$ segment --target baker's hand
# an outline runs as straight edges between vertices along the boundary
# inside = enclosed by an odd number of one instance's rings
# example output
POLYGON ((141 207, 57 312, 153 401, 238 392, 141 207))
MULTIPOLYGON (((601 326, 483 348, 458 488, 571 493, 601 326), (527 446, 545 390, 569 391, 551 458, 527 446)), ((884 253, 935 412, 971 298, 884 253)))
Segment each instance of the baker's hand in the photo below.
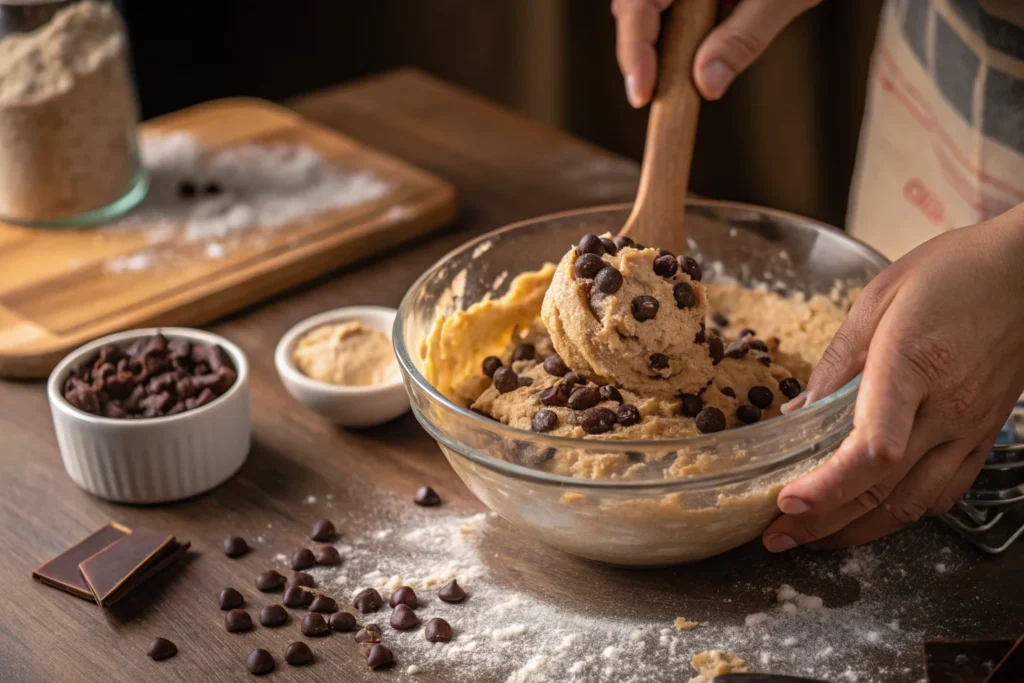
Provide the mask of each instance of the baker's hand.
POLYGON ((820 547, 839 547, 866 543, 909 525, 922 517, 944 513, 971 486, 1024 386, 1024 278, 1020 273, 1024 250, 1024 208, 1023 204, 990 221, 942 234, 918 247, 877 276, 860 295, 810 379, 806 391, 784 408, 786 413, 826 396, 863 371, 855 407, 854 429, 833 456, 820 467, 786 486, 778 496, 781 516, 764 532, 763 543, 777 553, 808 542, 820 547))
MULTIPOLYGON (((743 0, 720 25, 711 32, 699 48, 694 61, 694 80, 701 95, 708 100, 717 100, 723 95, 736 76, 748 67, 789 23, 804 11, 818 4, 822 0, 743 0)), ((612 0, 611 7, 617 22, 617 59, 625 81, 627 97, 632 106, 639 108, 650 102, 654 90, 657 70, 656 43, 660 29, 661 14, 674 0, 612 0)))

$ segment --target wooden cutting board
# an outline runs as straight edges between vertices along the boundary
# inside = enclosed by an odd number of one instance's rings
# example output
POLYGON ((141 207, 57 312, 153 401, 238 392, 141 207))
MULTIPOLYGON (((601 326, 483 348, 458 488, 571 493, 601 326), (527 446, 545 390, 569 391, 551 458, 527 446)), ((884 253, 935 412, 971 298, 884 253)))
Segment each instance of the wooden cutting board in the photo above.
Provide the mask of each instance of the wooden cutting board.
POLYGON ((29 378, 45 376, 64 355, 85 342, 115 331, 153 325, 198 326, 279 292, 444 225, 456 215, 454 188, 435 176, 355 142, 269 102, 250 99, 228 99, 203 104, 143 123, 141 136, 183 131, 199 137, 204 147, 221 148, 255 142, 304 143, 345 172, 367 172, 388 186, 381 196, 272 228, 239 231, 226 252, 219 243, 170 239, 153 246, 153 227, 144 224, 114 231, 104 226, 86 229, 25 228, 0 222, 0 376, 29 378))

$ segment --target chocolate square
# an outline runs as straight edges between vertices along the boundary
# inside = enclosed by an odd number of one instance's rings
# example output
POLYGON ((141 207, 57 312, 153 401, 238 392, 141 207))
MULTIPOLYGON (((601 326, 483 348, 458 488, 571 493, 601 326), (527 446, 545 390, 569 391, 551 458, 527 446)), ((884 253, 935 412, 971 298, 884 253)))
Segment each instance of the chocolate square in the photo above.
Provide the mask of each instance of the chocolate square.
POLYGON ((92 601, 94 596, 79 569, 79 564, 130 533, 131 529, 115 523, 108 523, 78 543, 64 551, 35 570, 32 575, 35 580, 84 599, 92 601))
POLYGON ((112 605, 137 584, 140 577, 165 559, 168 554, 176 553, 180 547, 172 535, 140 527, 80 563, 79 568, 97 603, 105 607, 112 605))

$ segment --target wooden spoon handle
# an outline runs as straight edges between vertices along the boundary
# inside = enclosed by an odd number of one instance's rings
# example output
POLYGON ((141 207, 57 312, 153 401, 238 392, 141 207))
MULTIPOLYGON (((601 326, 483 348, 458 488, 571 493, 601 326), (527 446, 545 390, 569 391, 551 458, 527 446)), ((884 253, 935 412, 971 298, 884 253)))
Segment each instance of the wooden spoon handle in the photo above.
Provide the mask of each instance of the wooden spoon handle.
POLYGON ((677 0, 663 15, 663 35, 659 56, 658 78, 650 112, 638 193, 632 212, 621 233, 647 246, 663 247, 675 253, 687 252, 684 223, 685 203, 700 101, 692 76, 694 57, 701 42, 713 26, 716 14, 716 0, 677 0))

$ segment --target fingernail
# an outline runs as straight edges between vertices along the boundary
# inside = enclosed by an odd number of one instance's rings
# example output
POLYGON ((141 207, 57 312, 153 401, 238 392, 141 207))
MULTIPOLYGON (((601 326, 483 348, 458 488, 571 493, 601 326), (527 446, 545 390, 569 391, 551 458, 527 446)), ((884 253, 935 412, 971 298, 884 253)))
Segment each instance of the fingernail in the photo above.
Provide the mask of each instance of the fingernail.
POLYGON ((796 547, 797 541, 787 534, 778 533, 769 535, 765 537, 764 542, 765 547, 771 552, 778 553, 786 551, 796 547))
POLYGON ((720 60, 715 60, 708 63, 703 69, 701 73, 706 90, 711 99, 717 99, 721 97, 734 78, 735 75, 731 68, 724 62, 720 60))
POLYGON ((637 88, 635 78, 631 75, 627 75, 625 78, 625 86, 627 98, 631 106, 638 109, 644 106, 637 88))
POLYGON ((784 415, 803 407, 807 402, 808 397, 806 393, 794 399, 781 405, 780 410, 784 415))
POLYGON ((779 507, 782 512, 786 514, 802 514, 808 512, 812 507, 804 500, 792 497, 782 499, 779 503, 779 507))

